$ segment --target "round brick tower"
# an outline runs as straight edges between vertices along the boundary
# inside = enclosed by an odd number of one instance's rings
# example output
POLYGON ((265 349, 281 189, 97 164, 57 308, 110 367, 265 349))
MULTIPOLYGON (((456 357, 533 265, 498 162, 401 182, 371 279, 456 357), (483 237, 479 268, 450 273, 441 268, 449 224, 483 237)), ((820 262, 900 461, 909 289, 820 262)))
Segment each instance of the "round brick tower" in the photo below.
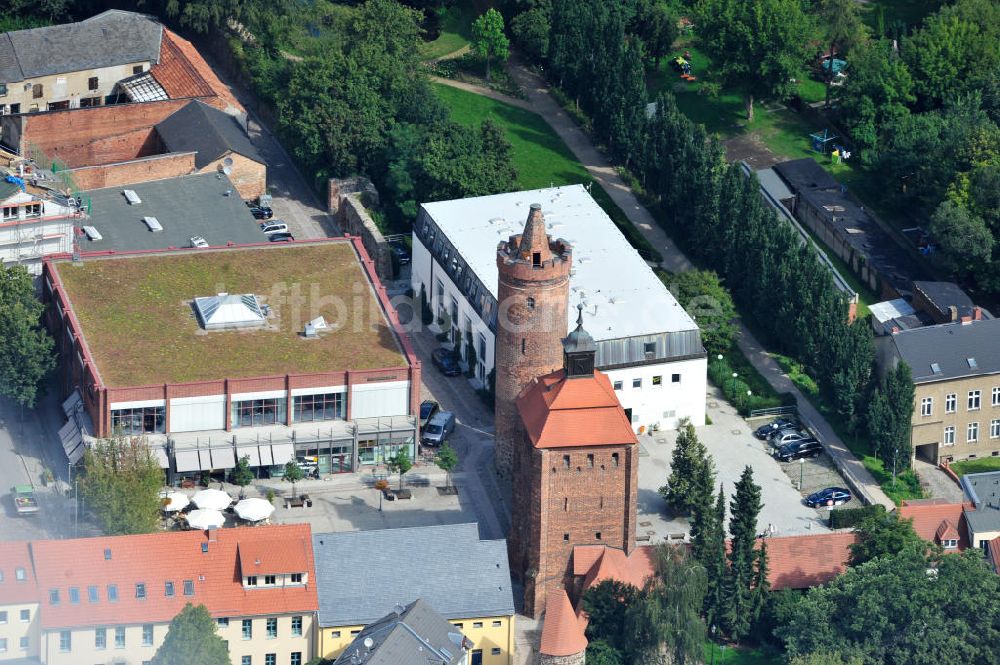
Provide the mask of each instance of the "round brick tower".
POLYGON ((513 453, 519 422, 516 406, 516 398, 523 388, 535 378, 561 368, 563 364, 561 339, 567 334, 567 313, 571 249, 565 241, 551 239, 546 232, 540 204, 531 204, 524 232, 498 244, 497 263, 499 280, 498 291, 498 312, 495 359, 495 426, 496 430, 495 451, 497 471, 504 477, 511 477, 513 453))

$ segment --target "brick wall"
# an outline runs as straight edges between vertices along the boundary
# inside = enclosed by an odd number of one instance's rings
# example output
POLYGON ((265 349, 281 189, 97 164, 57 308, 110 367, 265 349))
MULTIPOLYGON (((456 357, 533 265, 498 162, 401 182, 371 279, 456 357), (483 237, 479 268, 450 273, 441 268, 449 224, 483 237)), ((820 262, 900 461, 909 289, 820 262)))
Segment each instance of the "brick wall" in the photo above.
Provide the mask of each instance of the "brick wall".
POLYGON ((19 149, 23 152, 33 146, 43 151, 49 157, 57 156, 72 168, 127 160, 151 153, 147 151, 151 146, 136 138, 143 135, 136 130, 146 130, 145 141, 153 132, 152 127, 191 101, 180 99, 148 103, 116 105, 25 115, 19 149), (86 145, 98 144, 93 154, 87 152, 86 145))
POLYGON ((391 253, 389 246, 362 203, 359 193, 352 193, 343 196, 339 204, 337 219, 343 232, 360 237, 365 248, 374 263, 376 272, 379 278, 383 280, 393 280, 393 275, 391 253))
POLYGON ((81 167, 67 171, 72 177, 73 181, 80 190, 85 190, 133 184, 187 175, 195 171, 195 152, 187 153, 170 153, 162 155, 156 155, 140 159, 98 166, 81 167))
POLYGON ((224 166, 223 162, 228 156, 232 161, 229 178, 242 199, 247 200, 255 199, 266 192, 266 166, 260 163, 235 153, 229 153, 202 168, 201 173, 216 173, 224 166))

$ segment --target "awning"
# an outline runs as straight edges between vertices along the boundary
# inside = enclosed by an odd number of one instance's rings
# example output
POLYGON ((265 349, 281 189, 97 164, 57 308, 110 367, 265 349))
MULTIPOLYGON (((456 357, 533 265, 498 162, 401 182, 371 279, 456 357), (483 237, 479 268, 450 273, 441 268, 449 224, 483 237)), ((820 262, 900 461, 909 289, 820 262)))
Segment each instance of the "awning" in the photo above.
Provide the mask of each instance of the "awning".
POLYGON ((225 448, 215 448, 211 449, 211 469, 227 469, 234 468, 236 464, 234 453, 230 446, 225 448))
POLYGON ((200 451, 197 449, 190 449, 186 450, 182 449, 180 450, 175 450, 175 468, 177 472, 199 471, 207 468, 202 465, 199 453, 203 452, 207 455, 207 451, 200 451))
POLYGON ((245 457, 249 458, 248 464, 252 467, 256 467, 261 466, 259 453, 256 444, 251 446, 238 446, 236 450, 236 459, 239 460, 245 457))
POLYGON ((276 465, 283 465, 295 458, 294 449, 294 443, 286 443, 272 444, 271 449, 272 449, 273 463, 276 465))
POLYGON ((169 459, 166 448, 161 445, 155 445, 150 447, 154 457, 159 464, 160 468, 165 469, 169 469, 169 459))
POLYGON ((260 466, 270 466, 274 464, 272 452, 270 445, 261 445, 257 447, 259 454, 260 466))

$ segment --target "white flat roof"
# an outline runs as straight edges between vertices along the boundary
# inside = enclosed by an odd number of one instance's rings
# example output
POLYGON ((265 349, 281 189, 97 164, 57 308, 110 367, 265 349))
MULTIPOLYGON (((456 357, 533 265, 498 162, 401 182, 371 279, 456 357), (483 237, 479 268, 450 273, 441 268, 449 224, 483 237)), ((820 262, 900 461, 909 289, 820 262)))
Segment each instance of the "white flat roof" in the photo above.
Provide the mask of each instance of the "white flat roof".
POLYGON ((884 323, 889 320, 912 315, 916 313, 915 309, 908 303, 903 298, 885 301, 870 305, 869 309, 873 317, 880 323, 884 323))
POLYGON ((532 202, 541 204, 549 235, 570 242, 573 254, 567 329, 575 328, 576 306, 581 300, 585 306, 584 326, 597 341, 697 329, 696 324, 582 185, 566 186, 423 204, 424 208, 469 267, 496 298, 498 282, 496 255, 498 243, 522 231, 532 202))

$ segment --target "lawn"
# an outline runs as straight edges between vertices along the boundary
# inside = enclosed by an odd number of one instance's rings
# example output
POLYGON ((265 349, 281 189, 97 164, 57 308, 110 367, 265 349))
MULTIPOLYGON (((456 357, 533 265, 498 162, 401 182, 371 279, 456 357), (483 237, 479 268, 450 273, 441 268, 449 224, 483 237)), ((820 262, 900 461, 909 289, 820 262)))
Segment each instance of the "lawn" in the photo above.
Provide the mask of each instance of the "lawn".
POLYGON ((400 367, 406 363, 350 243, 340 241, 295 246, 213 250, 123 258, 89 259, 80 263, 57 263, 58 274, 106 387, 120 387, 304 373, 400 367), (205 332, 198 324, 191 304, 192 298, 219 293, 256 294, 274 313, 265 329, 205 332), (317 339, 304 339, 300 334, 307 320, 323 315, 332 328, 317 339))
POLYGON ((1000 471, 1000 457, 994 458, 988 458, 962 461, 951 463, 950 468, 959 476, 963 476, 972 473, 976 473, 1000 471))
POLYGON ((882 9, 884 13, 884 23, 887 31, 894 21, 901 21, 911 28, 921 23, 924 17, 938 9, 942 4, 942 0, 872 0, 862 5, 862 18, 869 27, 876 28, 878 10, 882 9))
POLYGON ((721 646, 711 641, 706 641, 704 653, 704 665, 777 665, 786 661, 778 655, 762 649, 756 649, 741 647, 727 647, 721 646))
MULTIPOLYGON (((434 83, 435 94, 449 107, 453 121, 476 128, 488 117, 503 128, 512 147, 513 159, 518 176, 515 187, 526 190, 578 183, 588 184, 593 182, 589 173, 542 117, 533 112, 477 94, 434 83)), ((649 244, 602 188, 594 182, 590 193, 623 233, 630 243, 646 256, 658 256, 658 252, 649 244)))
POLYGON ((421 45, 419 50, 421 57, 425 60, 432 60, 440 58, 459 50, 470 44, 471 36, 471 25, 475 18, 475 12, 470 3, 462 2, 443 10, 441 22, 441 32, 437 38, 421 45))

